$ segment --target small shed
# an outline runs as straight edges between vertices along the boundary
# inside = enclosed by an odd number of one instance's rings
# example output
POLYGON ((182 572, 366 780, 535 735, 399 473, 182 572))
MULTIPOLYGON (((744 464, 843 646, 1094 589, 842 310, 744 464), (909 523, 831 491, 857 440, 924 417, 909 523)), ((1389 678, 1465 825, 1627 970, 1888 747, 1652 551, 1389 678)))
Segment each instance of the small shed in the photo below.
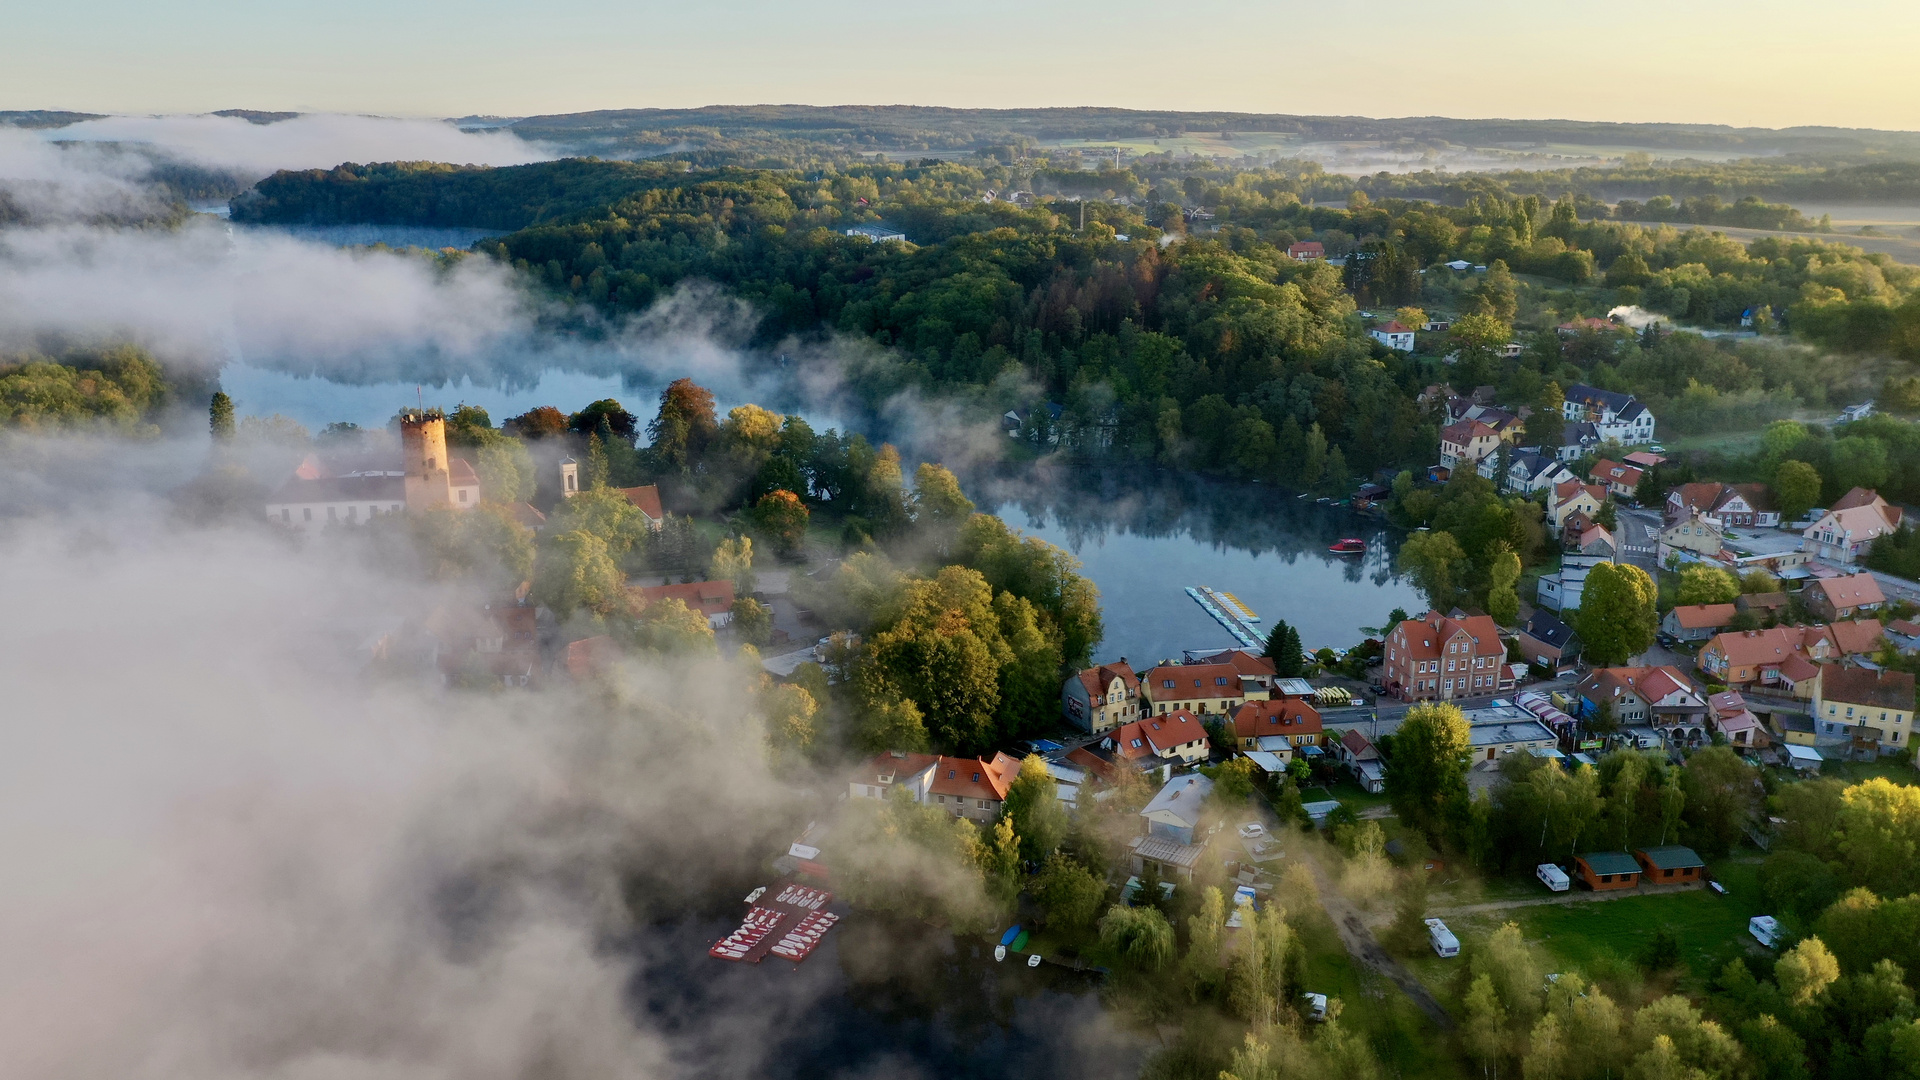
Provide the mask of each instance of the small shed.
POLYGON ((1810 771, 1818 771, 1821 767, 1823 760, 1821 756, 1814 748, 1789 742, 1784 747, 1789 762, 1795 770, 1810 771))
POLYGON ((1644 870, 1646 881, 1657 884, 1674 884, 1702 880, 1705 870, 1704 862, 1691 848, 1677 845, 1668 845, 1636 850, 1634 855, 1644 870))
POLYGON ((1632 856, 1624 852, 1595 852, 1575 856, 1575 872, 1592 890, 1601 891, 1635 888, 1638 884, 1641 866, 1632 856))

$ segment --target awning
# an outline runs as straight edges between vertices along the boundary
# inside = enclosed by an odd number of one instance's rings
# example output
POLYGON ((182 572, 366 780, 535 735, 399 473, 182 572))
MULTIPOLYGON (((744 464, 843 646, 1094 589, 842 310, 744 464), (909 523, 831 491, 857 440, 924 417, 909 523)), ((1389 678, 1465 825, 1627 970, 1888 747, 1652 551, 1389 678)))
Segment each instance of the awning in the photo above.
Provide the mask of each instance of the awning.
POLYGON ((1814 748, 1796 744, 1787 744, 1785 748, 1789 761, 1794 767, 1819 767, 1824 759, 1814 748))
POLYGON ((1257 766, 1267 773, 1279 773, 1286 771, 1286 764, 1279 757, 1274 754, 1262 751, 1247 751, 1243 754, 1257 766))

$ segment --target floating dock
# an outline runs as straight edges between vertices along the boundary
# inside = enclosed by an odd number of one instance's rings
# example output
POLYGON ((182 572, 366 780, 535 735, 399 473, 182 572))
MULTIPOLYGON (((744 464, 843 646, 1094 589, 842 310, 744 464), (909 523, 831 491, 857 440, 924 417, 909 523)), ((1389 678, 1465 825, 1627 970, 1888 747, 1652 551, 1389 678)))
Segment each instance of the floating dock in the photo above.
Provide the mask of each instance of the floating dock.
POLYGON ((1237 614, 1244 622, 1251 624, 1261 622, 1260 617, 1249 607, 1234 594, 1220 590, 1212 590, 1215 597, 1224 602, 1223 606, 1237 614))
POLYGON ((716 958, 732 962, 758 963, 769 953, 797 962, 804 960, 839 917, 824 910, 833 897, 831 892, 789 884, 770 900, 762 899, 763 891, 758 891, 740 928, 710 947, 709 954, 716 958))
POLYGON ((1209 587, 1187 587, 1186 591, 1204 610, 1224 627, 1245 647, 1256 649, 1263 647, 1263 642, 1238 612, 1245 609, 1236 603, 1230 605, 1209 587))

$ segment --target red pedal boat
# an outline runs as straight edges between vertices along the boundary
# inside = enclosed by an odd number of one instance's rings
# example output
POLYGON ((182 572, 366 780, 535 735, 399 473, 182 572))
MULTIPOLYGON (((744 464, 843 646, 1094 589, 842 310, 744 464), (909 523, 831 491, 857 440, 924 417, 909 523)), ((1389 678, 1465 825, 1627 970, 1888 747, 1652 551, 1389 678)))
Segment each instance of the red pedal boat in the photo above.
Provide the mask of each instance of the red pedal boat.
POLYGON ((1364 554, 1367 550, 1365 541, 1357 538, 1342 539, 1331 545, 1328 550, 1333 553, 1340 554, 1364 554))

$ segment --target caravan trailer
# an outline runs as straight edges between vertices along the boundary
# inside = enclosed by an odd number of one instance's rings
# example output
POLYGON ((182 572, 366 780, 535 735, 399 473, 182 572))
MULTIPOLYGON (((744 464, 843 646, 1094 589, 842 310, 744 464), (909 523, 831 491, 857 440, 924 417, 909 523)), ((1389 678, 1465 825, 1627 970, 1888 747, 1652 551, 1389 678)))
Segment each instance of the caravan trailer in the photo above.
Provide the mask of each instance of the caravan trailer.
POLYGON ((1456 957, 1459 952, 1459 941, 1440 918, 1428 918, 1424 921, 1429 931, 1430 942, 1437 955, 1444 958, 1456 957))

